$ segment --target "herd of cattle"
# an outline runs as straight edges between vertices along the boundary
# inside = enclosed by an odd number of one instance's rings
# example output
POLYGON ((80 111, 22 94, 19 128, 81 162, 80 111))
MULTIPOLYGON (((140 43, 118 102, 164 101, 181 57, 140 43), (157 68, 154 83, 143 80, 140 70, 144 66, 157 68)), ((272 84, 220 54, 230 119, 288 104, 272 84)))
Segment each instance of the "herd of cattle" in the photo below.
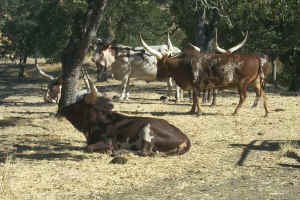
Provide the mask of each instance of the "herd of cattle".
MULTIPOLYGON (((227 50, 220 48, 217 41, 217 34, 216 32, 215 44, 217 52, 211 53, 201 52, 199 48, 191 44, 183 52, 173 46, 168 36, 168 45, 150 46, 143 40, 141 34, 139 38, 142 46, 135 48, 119 45, 113 46, 110 40, 99 40, 91 60, 98 65, 109 67, 115 78, 122 81, 122 87, 120 99, 129 99, 129 94, 128 90, 130 78, 148 81, 168 81, 169 95, 171 90, 170 80, 174 80, 177 86, 176 91, 176 100, 179 101, 183 90, 193 91, 191 113, 200 113, 199 99, 200 93, 203 89, 214 89, 237 88, 240 98, 239 102, 232 115, 236 115, 247 97, 247 89, 250 85, 256 93, 256 98, 253 106, 257 105, 258 101, 262 97, 266 117, 268 112, 265 94, 263 88, 265 74, 269 71, 270 66, 268 56, 254 53, 243 54, 234 52, 242 47, 246 43, 248 32, 241 43, 227 50)), ((85 70, 83 70, 87 89, 80 91, 76 102, 59 110, 57 116, 64 116, 76 128, 84 134, 87 140, 87 151, 92 152, 103 152, 114 154, 124 150, 132 151, 141 155, 150 155, 156 152, 167 154, 181 154, 187 152, 191 145, 190 140, 181 130, 164 120, 155 118, 127 116, 113 111, 111 100, 105 97, 97 97, 98 92, 85 70)), ((49 85, 44 98, 46 102, 58 102, 63 81, 61 77, 49 85)))

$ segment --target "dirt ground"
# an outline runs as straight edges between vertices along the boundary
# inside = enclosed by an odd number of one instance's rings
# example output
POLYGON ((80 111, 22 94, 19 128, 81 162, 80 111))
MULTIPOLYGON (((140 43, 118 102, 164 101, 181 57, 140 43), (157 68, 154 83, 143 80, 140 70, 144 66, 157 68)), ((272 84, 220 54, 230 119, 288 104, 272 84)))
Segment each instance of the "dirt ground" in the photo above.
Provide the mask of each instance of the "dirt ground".
MULTIPOLYGON (((264 111, 261 101, 258 108, 250 109, 256 95, 250 91, 247 99, 238 116, 231 115, 238 102, 238 94, 233 90, 228 90, 221 92, 217 100, 217 107, 202 105, 203 115, 198 116, 186 113, 190 110, 191 102, 186 98, 184 102, 177 103, 173 100, 168 103, 164 103, 159 100, 160 96, 166 93, 166 84, 159 82, 146 83, 142 81, 132 81, 131 100, 114 102, 114 110, 128 115, 147 116, 165 119, 180 128, 191 140, 192 146, 189 152, 180 156, 163 157, 158 155, 153 157, 141 157, 131 154, 122 155, 129 160, 125 165, 109 164, 112 158, 103 154, 94 153, 90 154, 85 151, 85 140, 81 133, 76 130, 65 120, 58 121, 54 116, 58 105, 43 103, 43 93, 40 87, 47 83, 30 72, 25 80, 20 81, 16 79, 16 68, 0 66, 0 199, 7 200, 50 200, 54 199, 75 200, 127 200, 140 199, 155 200, 159 199, 168 200, 239 200, 243 199, 258 200, 295 200, 300 198, 300 134, 299 111, 300 97, 282 90, 274 90, 271 86, 267 86, 267 94, 270 113, 268 118, 264 118, 264 111)), ((98 89, 110 97, 118 94, 119 81, 111 80, 103 83, 96 83, 98 89)))

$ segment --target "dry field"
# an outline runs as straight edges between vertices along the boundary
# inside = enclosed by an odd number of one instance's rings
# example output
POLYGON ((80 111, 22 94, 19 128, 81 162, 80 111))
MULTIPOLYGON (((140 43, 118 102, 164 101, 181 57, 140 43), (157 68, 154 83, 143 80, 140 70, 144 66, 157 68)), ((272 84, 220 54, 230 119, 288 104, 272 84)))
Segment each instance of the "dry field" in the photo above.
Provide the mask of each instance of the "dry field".
MULTIPOLYGON (((54 117, 57 105, 43 103, 41 86, 45 81, 39 78, 35 78, 32 69, 27 70, 28 79, 17 82, 16 77, 16 68, 0 66, 0 199, 7 200, 87 200, 131 200, 140 199, 155 200, 160 199, 167 200, 239 200, 243 199, 260 200, 270 199, 275 200, 295 200, 300 198, 300 134, 299 111, 300 97, 281 91, 275 91, 270 86, 267 94, 270 111, 269 118, 263 118, 264 110, 261 104, 255 109, 250 108, 254 99, 255 93, 251 92, 238 117, 231 115, 238 101, 238 96, 235 90, 222 92, 219 96, 216 107, 202 106, 204 114, 199 116, 187 114, 191 104, 189 100, 177 104, 173 101, 165 104, 159 100, 160 96, 166 92, 165 83, 155 82, 147 84, 141 81, 134 82, 132 89, 130 101, 115 102, 114 110, 128 115, 156 117, 165 119, 180 128, 191 140, 192 146, 189 152, 180 156, 163 157, 158 155, 153 157, 140 157, 130 154, 122 155, 129 160, 126 165, 110 164, 112 158, 106 155, 95 153, 90 154, 85 151, 85 138, 65 120, 59 121, 54 117)), ((100 90, 105 92, 108 97, 116 96, 119 82, 114 80, 96 84, 100 90)))

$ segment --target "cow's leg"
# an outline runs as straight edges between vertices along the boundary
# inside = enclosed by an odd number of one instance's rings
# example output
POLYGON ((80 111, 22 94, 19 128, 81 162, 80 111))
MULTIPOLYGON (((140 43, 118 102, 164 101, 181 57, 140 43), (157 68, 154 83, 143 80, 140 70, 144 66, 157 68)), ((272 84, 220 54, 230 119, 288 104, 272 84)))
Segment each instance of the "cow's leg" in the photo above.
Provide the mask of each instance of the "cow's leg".
POLYGON ((265 93, 263 89, 261 89, 261 94, 263 98, 264 107, 265 111, 265 117, 267 117, 269 112, 268 109, 266 99, 265 93))
POLYGON ((254 83, 253 84, 253 89, 255 90, 256 96, 255 100, 252 106, 252 108, 256 107, 257 106, 259 101, 262 96, 263 98, 263 103, 265 111, 265 117, 267 117, 269 112, 268 109, 266 99, 265 93, 261 85, 261 83, 259 79, 256 79, 254 83))
POLYGON ((122 81, 121 88, 122 86, 120 100, 128 99, 129 94, 127 94, 127 92, 128 88, 127 88, 129 84, 129 75, 128 75, 124 76, 124 77, 122 81))
POLYGON ((88 145, 87 147, 87 151, 90 153, 95 152, 105 153, 112 154, 113 150, 114 150, 113 147, 112 139, 110 138, 108 138, 107 141, 98 141, 97 143, 88 145))
POLYGON ((142 145, 140 155, 145 156, 153 155, 153 149, 154 145, 152 140, 154 139, 153 133, 151 129, 151 124, 149 123, 146 125, 145 125, 141 131, 140 135, 142 136, 142 145))
POLYGON ((252 108, 258 107, 257 106, 261 96, 261 91, 260 82, 258 78, 257 78, 252 85, 255 92, 256 93, 256 97, 252 106, 252 108))
POLYGON ((208 89, 202 89, 202 104, 205 104, 207 101, 207 97, 208 89))
POLYGON ((199 104, 199 100, 198 95, 199 97, 200 92, 197 91, 197 89, 193 89, 193 104, 190 112, 193 113, 197 112, 199 115, 201 112, 201 110, 199 104))
POLYGON ((126 89, 126 95, 125 93, 126 97, 125 95, 125 100, 129 100, 130 92, 129 94, 130 88, 129 84, 130 86, 130 79, 128 76, 128 79, 126 89))
POLYGON ((193 92, 194 91, 190 90, 189 89, 188 94, 190 101, 192 100, 193 96, 193 92))
POLYGON ((182 89, 180 88, 182 87, 176 86, 176 90, 177 89, 179 93, 179 97, 182 102, 184 99, 184 90, 182 89))
POLYGON ((213 100, 212 98, 212 102, 210 106, 216 106, 216 98, 218 90, 216 89, 212 89, 212 94, 213 92, 212 96, 213 100))
MULTIPOLYGON (((168 90, 167 97, 164 101, 168 102, 172 95, 172 84, 173 86, 172 82, 172 78, 170 78, 167 80, 167 84, 168 90)), ((177 101, 177 93, 175 98, 176 98, 177 101)))
POLYGON ((210 102, 212 97, 212 93, 213 89, 207 89, 207 102, 209 103, 210 102))
POLYGON ((179 102, 183 100, 183 92, 184 92, 177 84, 176 87, 176 102, 179 102))
POLYGON ((247 86, 249 85, 240 83, 238 87, 238 89, 240 96, 239 104, 237 106, 233 114, 234 115, 236 115, 244 102, 247 96, 246 91, 247 93, 247 86))

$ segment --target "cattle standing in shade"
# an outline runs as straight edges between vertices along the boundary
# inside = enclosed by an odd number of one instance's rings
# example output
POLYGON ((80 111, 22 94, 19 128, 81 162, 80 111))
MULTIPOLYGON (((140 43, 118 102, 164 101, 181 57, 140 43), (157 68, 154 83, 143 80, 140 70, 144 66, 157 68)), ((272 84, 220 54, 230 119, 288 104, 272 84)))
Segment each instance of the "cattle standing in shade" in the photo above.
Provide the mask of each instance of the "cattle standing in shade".
MULTIPOLYGON (((61 90, 63 82, 63 78, 62 76, 56 77, 54 77, 50 75, 45 72, 39 67, 37 63, 36 62, 35 66, 37 70, 40 75, 48 80, 50 80, 50 82, 48 85, 44 95, 44 102, 49 103, 58 103, 60 99, 61 95, 61 90)), ((84 81, 86 88, 86 89, 81 90, 77 91, 76 95, 76 99, 79 100, 83 95, 88 93, 90 90, 90 86, 88 80, 84 75, 83 77, 84 81)), ((94 89, 97 91, 97 89, 93 84, 94 89)))
POLYGON ((146 156, 157 152, 161 152, 167 155, 178 154, 182 154, 186 152, 190 149, 190 141, 186 135, 181 130, 167 122, 166 120, 147 117, 140 117, 128 116, 112 111, 113 105, 109 99, 102 97, 97 97, 92 82, 89 80, 91 91, 89 94, 85 94, 82 99, 61 109, 57 116, 64 116, 73 126, 84 134, 87 140, 87 150, 90 152, 115 153, 122 150, 127 150, 136 152, 140 155, 146 156))
MULTIPOLYGON (((107 66, 105 67, 110 68, 113 75, 115 79, 122 81, 121 86, 121 94, 119 98, 121 100, 129 98, 129 89, 130 79, 134 78, 138 80, 144 80, 148 82, 157 80, 157 61, 155 57, 150 54, 146 53, 142 47, 138 47, 134 48, 126 46, 118 45, 120 46, 113 46, 109 43, 101 41, 98 45, 96 50, 91 60, 97 64, 95 65, 107 66)), ((167 45, 160 45, 151 47, 163 53, 169 50, 167 45)), ((171 95, 171 87, 172 83, 170 78, 168 78, 160 81, 167 81, 168 87, 168 97, 172 96, 171 95)), ((178 53, 181 51, 177 48, 173 48, 173 53, 178 53)), ((176 93, 176 100, 179 100, 179 92, 177 88, 176 93)))
MULTIPOLYGON (((176 80, 183 79, 175 72, 184 69, 187 75, 183 83, 187 84, 192 84, 193 92, 193 103, 191 112, 201 112, 198 99, 201 89, 219 88, 220 89, 234 87, 238 88, 240 96, 240 101, 233 114, 237 114, 239 109, 245 101, 248 86, 259 78, 261 84, 263 81, 263 71, 260 64, 260 58, 253 54, 232 54, 232 52, 240 48, 245 44, 247 37, 239 44, 229 50, 231 54, 201 53, 199 48, 192 45, 193 49, 186 50, 181 56, 170 58, 166 55, 164 55, 148 46, 142 39, 140 35, 141 42, 144 48, 148 50, 151 54, 156 56, 158 60, 158 74, 163 73, 167 76, 172 76, 177 84, 180 85, 176 80)), ((264 98, 265 117, 268 115, 268 111, 265 96, 262 87, 259 87, 260 92, 264 98)))

